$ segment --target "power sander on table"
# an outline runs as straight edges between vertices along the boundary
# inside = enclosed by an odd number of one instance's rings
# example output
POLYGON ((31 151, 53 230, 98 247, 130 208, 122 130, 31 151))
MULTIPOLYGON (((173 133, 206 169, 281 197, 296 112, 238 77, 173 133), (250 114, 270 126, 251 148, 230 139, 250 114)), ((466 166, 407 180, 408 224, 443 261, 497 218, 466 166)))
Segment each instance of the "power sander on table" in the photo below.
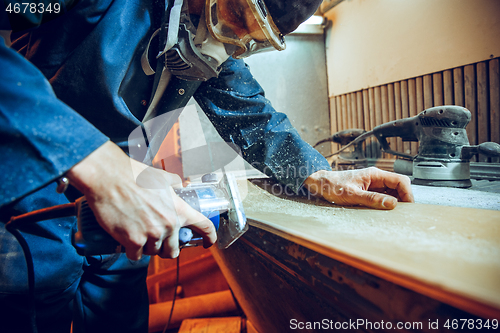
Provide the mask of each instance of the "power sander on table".
POLYGON ((472 186, 470 178, 470 159, 477 154, 482 154, 489 157, 500 156, 500 144, 492 142, 487 142, 471 146, 467 136, 466 127, 471 119, 471 112, 463 107, 451 105, 428 108, 413 117, 393 121, 377 126, 371 131, 362 134, 334 154, 338 154, 353 145, 358 144, 372 135, 376 137, 380 144, 383 151, 400 157, 412 163, 413 177, 412 183, 418 185, 441 186, 467 188, 472 186), (404 141, 419 141, 419 153, 414 156, 392 150, 386 138, 399 136, 404 141))

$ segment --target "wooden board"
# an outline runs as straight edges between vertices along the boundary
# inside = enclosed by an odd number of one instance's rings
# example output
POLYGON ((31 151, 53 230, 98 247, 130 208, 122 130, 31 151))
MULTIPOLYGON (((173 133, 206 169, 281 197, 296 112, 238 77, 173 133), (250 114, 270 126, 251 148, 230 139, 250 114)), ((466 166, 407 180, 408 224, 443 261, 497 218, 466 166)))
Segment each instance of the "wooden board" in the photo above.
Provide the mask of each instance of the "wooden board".
POLYGON ((451 70, 445 70, 443 73, 443 83, 444 105, 450 105, 454 104, 454 94, 453 75, 453 71, 451 70))
POLYGON ((208 318, 188 319, 184 319, 178 332, 179 333, 241 333, 241 325, 242 319, 239 317, 224 317, 220 318, 208 318))
MULTIPOLYGON (((490 141, 489 129, 490 129, 489 123, 490 119, 489 114, 489 92, 487 62, 481 62, 476 64, 477 70, 477 127, 478 143, 481 143, 490 141)), ((478 160, 480 162, 488 162, 488 157, 483 155, 479 155, 478 160)))
MULTIPOLYGON (((491 140, 494 142, 500 143, 500 73, 499 58, 493 59, 489 62, 489 66, 490 90, 490 113, 491 135, 491 140)), ((492 158, 492 162, 500 163, 500 157, 495 157, 497 158, 492 158)))
MULTIPOLYGON (((337 111, 336 106, 336 102, 334 97, 333 97, 331 98, 330 99, 330 133, 333 133, 332 134, 337 132, 338 124, 337 111)), ((330 144, 330 151, 333 152, 337 150, 338 145, 332 142, 330 144)))
POLYGON ((476 80, 475 65, 468 65, 464 67, 464 76, 465 106, 471 113, 471 120, 466 129, 469 137, 469 142, 473 145, 478 144, 477 139, 477 114, 476 101, 477 97, 476 92, 476 80))
MULTIPOLYGON (((448 332, 444 324, 465 319, 486 323, 500 318, 499 284, 500 278, 500 253, 499 236, 500 212, 495 211, 414 204, 401 204, 392 212, 331 206, 326 203, 276 197, 268 192, 279 194, 282 189, 269 183, 267 191, 252 185, 244 196, 244 203, 250 227, 246 234, 226 250, 211 249, 241 308, 259 333, 287 332, 313 325, 303 331, 316 332, 325 330, 323 325, 343 325, 360 320, 364 323, 390 323, 395 326, 376 329, 381 332, 394 332, 396 323, 411 323, 412 328, 397 330, 403 332, 448 332), (432 327, 431 323, 438 323, 439 327, 432 327)), ((372 328, 362 324, 355 331, 372 332, 372 328)))
POLYGON ((443 86, 443 82, 442 73, 436 73, 432 75, 433 87, 433 102, 434 106, 437 106, 444 105, 443 86))
POLYGON ((359 128, 358 125, 358 119, 357 100, 356 93, 351 93, 351 104, 352 122, 352 128, 359 128))
MULTIPOLYGON (((401 89, 400 82, 395 82, 394 85, 395 111, 396 117, 395 119, 402 119, 403 117, 401 99, 401 89)), ((396 137, 397 143, 397 151, 402 152, 404 152, 403 143, 402 139, 398 137, 397 139, 396 137)))
POLYGON ((461 67, 453 69, 454 87, 454 103, 455 105, 464 106, 465 108, 464 86, 464 80, 463 69, 464 68, 461 67))
POLYGON ((363 100, 362 93, 363 92, 359 91, 357 92, 356 93, 356 100, 357 120, 357 128, 362 129, 364 129, 363 108, 363 100))
MULTIPOLYGON (((406 118, 410 117, 409 108, 409 100, 408 85, 408 81, 404 80, 400 82, 401 94, 401 105, 402 115, 401 113, 402 118, 406 118)), ((405 141, 404 143, 403 141, 403 152, 407 154, 411 154, 411 149, 410 142, 405 141)))
MULTIPOLYGON (((409 79, 408 82, 409 112, 409 116, 412 117, 417 115, 421 110, 417 108, 417 101, 418 97, 417 92, 417 88, 416 79, 409 79)), ((411 155, 416 155, 418 152, 418 143, 416 142, 410 142, 411 155)))
POLYGON ((362 271, 475 315, 487 318, 500 318, 500 211, 418 204, 400 203, 393 211, 382 211, 360 208, 344 208, 319 201, 313 204, 309 201, 280 198, 269 193, 278 191, 279 187, 268 187, 268 191, 251 184, 244 202, 246 213, 251 225, 362 271))

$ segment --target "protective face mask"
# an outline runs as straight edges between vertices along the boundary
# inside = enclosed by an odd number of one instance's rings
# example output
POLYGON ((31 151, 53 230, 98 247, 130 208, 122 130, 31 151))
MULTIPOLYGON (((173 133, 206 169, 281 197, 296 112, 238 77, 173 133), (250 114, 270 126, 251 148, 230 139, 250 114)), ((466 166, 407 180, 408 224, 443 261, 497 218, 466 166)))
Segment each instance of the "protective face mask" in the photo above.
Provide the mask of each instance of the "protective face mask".
POLYGON ((286 46, 284 38, 274 23, 263 0, 240 0, 232 1, 206 0, 205 16, 206 24, 211 34, 215 39, 227 45, 232 45, 237 48, 233 55, 234 58, 244 58, 257 53, 265 52, 275 50, 284 50, 286 46), (239 10, 235 10, 234 6, 240 6, 239 10))
MULTIPOLYGON (((190 17, 187 5, 181 0, 176 1, 170 12, 165 47, 157 56, 158 58, 165 53, 165 65, 171 74, 185 80, 205 81, 213 77, 217 77, 221 69, 221 64, 228 59, 230 55, 236 51, 236 47, 232 45, 222 43, 214 38, 209 32, 206 25, 204 12, 200 17, 199 22, 197 27, 195 27, 190 17)), ((144 53, 141 61, 144 72, 148 75, 154 75, 156 66, 151 66, 150 61, 149 48, 154 38, 159 34, 160 28, 151 37, 149 44, 144 53)))

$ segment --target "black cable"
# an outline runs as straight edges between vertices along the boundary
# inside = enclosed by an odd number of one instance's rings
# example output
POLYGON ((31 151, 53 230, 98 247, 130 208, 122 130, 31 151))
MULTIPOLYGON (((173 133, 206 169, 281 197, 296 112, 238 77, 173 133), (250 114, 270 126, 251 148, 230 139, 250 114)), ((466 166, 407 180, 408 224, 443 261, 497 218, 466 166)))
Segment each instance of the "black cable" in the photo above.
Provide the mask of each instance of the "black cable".
POLYGON ((5 226, 6 230, 10 232, 17 240, 21 246, 24 254, 27 266, 28 280, 28 286, 29 290, 28 292, 29 302, 29 306, 30 322, 33 333, 37 333, 36 318, 35 295, 35 282, 34 267, 33 262, 32 255, 27 242, 21 234, 13 225, 11 219, 5 226))
POLYGON ((319 141, 312 147, 315 148, 319 145, 326 142, 332 142, 333 140, 333 138, 329 137, 331 138, 327 138, 319 141))
POLYGON ((329 158, 330 157, 338 154, 345 150, 351 146, 360 142, 364 140, 373 135, 374 135, 373 131, 369 131, 359 136, 354 140, 337 151, 327 156, 325 156, 325 158, 329 158))
POLYGON ((162 333, 165 333, 170 324, 172 317, 175 303, 177 294, 177 290, 179 282, 179 268, 180 264, 179 260, 180 254, 178 255, 176 259, 176 279, 172 304, 168 320, 166 325, 164 328, 162 333))
POLYGON ((74 202, 66 204, 45 208, 20 215, 11 217, 11 220, 7 224, 11 225, 15 224, 17 229, 17 225, 22 224, 34 223, 43 221, 51 219, 67 217, 76 215, 76 206, 74 202))
POLYGON ((10 221, 5 224, 5 229, 11 233, 18 241, 23 251, 27 267, 28 283, 29 310, 30 316, 30 322, 33 333, 37 333, 36 316, 35 287, 35 277, 33 259, 29 246, 26 240, 18 230, 18 226, 21 224, 34 223, 50 219, 66 217, 75 215, 75 203, 70 203, 68 204, 60 205, 31 212, 18 216, 11 217, 10 221))

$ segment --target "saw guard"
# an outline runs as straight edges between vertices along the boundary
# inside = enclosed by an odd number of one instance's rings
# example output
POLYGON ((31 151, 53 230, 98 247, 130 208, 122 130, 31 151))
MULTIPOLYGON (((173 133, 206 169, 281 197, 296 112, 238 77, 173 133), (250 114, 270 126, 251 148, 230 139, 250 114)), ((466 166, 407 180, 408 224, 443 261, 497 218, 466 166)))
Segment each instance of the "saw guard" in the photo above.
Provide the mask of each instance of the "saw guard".
POLYGON ((248 226, 241 199, 237 183, 233 174, 224 174, 220 184, 225 190, 228 196, 229 206, 227 217, 227 219, 221 216, 219 227, 217 234, 218 239, 217 241, 219 249, 226 249, 235 241, 240 237, 248 230, 248 226))

